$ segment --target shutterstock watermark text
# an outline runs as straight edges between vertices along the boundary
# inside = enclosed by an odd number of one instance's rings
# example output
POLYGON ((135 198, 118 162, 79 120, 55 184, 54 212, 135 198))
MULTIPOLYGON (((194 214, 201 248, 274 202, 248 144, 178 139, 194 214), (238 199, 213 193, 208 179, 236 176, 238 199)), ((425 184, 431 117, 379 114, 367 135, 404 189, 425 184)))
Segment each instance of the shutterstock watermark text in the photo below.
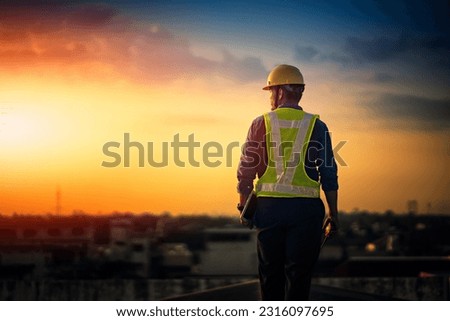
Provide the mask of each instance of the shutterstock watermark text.
MULTIPOLYGON (((199 167, 203 166, 213 168, 222 166, 231 167, 236 167, 240 158, 241 152, 244 146, 237 141, 233 141, 225 144, 215 141, 209 141, 203 144, 195 139, 195 135, 193 133, 182 139, 179 133, 175 134, 170 142, 165 141, 157 143, 153 141, 149 141, 144 143, 138 141, 132 140, 129 133, 123 133, 123 142, 113 141, 106 142, 103 146, 102 151, 106 159, 102 161, 101 166, 109 168, 121 167, 148 167, 161 168, 169 166, 184 167, 199 167)), ((263 142, 247 142, 247 155, 256 159, 256 164, 265 161, 257 152, 258 147, 263 142)), ((341 141, 333 148, 334 160, 341 166, 348 166, 339 154, 340 150, 348 141, 341 141)), ((294 153, 289 161, 286 163, 287 167, 292 167, 297 166, 302 159, 299 154, 294 153)), ((283 148, 292 148, 292 144, 286 143, 281 146, 270 146, 274 153, 283 153, 283 148)), ((309 148, 319 151, 325 149, 325 147, 315 142, 314 146, 309 148)), ((325 163, 325 166, 330 166, 330 164, 325 163)), ((317 166, 321 164, 319 159, 317 166)))

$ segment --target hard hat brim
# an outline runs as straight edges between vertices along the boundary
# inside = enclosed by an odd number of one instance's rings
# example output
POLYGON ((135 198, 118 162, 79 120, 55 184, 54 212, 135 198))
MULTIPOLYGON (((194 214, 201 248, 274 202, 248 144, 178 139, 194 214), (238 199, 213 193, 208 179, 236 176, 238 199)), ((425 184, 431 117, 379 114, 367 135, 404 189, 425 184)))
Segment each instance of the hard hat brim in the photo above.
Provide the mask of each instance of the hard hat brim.
POLYGON ((262 90, 270 90, 270 88, 278 86, 282 86, 293 85, 305 86, 305 84, 303 83, 293 83, 291 84, 280 84, 268 85, 262 88, 262 90))

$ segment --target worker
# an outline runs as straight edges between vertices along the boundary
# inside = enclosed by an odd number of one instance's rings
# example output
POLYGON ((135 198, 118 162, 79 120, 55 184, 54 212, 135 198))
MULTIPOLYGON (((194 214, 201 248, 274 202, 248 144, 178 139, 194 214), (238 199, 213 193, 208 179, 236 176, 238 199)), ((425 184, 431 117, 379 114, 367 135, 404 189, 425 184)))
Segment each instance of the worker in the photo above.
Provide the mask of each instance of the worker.
POLYGON ((290 65, 278 65, 268 74, 267 85, 262 89, 270 92, 271 111, 255 119, 250 126, 238 168, 238 191, 240 195, 238 210, 242 212, 246 200, 253 190, 257 197, 256 213, 252 221, 244 219, 240 221, 245 225, 254 225, 257 230, 258 269, 261 289, 262 300, 308 300, 309 296, 312 272, 320 251, 322 236, 323 222, 327 222, 325 236, 330 236, 338 231, 337 180, 337 167, 334 159, 330 137, 326 124, 320 120, 318 115, 306 113, 299 104, 305 88, 304 79, 299 69, 290 65), (326 216, 324 205, 320 197, 320 185, 324 191, 329 210, 326 216), (258 179, 254 189, 253 182, 257 175, 258 179))

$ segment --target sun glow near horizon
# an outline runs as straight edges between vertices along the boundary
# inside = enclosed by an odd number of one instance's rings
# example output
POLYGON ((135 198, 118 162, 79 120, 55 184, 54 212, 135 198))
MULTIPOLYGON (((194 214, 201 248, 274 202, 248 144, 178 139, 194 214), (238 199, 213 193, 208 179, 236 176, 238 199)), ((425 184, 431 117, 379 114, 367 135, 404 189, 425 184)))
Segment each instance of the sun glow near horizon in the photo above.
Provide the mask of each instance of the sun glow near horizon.
MULTIPOLYGON (((0 96, 3 102, 9 101, 2 122, 0 140, 3 152, 0 162, 3 169, 0 195, 4 196, 0 206, 1 213, 24 212, 37 213, 54 212, 55 186, 61 186, 64 213, 80 210, 90 213, 106 213, 115 211, 193 213, 232 213, 237 199, 235 178, 240 148, 234 148, 228 156, 226 147, 233 143, 240 145, 244 142, 247 129, 252 119, 269 107, 265 91, 247 95, 250 90, 260 89, 256 84, 215 94, 207 85, 187 86, 182 82, 156 88, 137 83, 118 80, 119 84, 83 81, 65 83, 47 78, 45 83, 28 79, 25 86, 21 85, 20 77, 16 84, 9 78, 0 96), (123 160, 119 166, 107 168, 101 164, 113 160, 102 153, 104 144, 111 141, 119 143, 122 147, 112 150, 123 157, 124 134, 129 133, 130 140, 144 145, 144 167, 139 167, 139 150, 134 147, 130 148, 130 167, 124 167, 123 160), (176 134, 183 143, 192 135, 199 145, 192 156, 199 166, 191 165, 187 150, 181 149, 179 157, 186 167, 179 167, 174 161, 173 150, 170 146, 176 134), (221 161, 220 166, 204 166, 202 147, 209 142, 216 142, 223 146, 222 157, 211 157, 211 162, 221 161), (148 164, 148 142, 154 144, 154 161, 161 161, 163 143, 168 145, 168 165, 162 168, 155 168, 148 164)), ((341 131, 346 125, 332 119, 333 142, 335 146, 341 141, 347 141, 338 152, 344 163, 340 164, 341 208, 348 211, 364 202, 368 208, 382 210, 390 209, 401 211, 403 204, 398 205, 398 195, 389 198, 382 185, 392 184, 411 171, 417 171, 419 167, 413 163, 401 164, 402 156, 393 152, 401 148, 411 153, 418 144, 425 146, 427 140, 417 136, 413 145, 410 140, 410 134, 404 134, 392 140, 390 131, 378 130, 376 141, 371 133, 341 131), (364 181, 371 181, 369 188, 360 187, 357 196, 348 192, 364 181), (398 169, 382 174, 386 167, 393 169, 398 165, 398 169), (384 200, 380 207, 379 198, 384 200)), ((324 97, 315 98, 310 92, 306 104, 331 105, 324 97)), ((436 184, 440 177, 431 178, 430 184, 436 184)), ((430 152, 437 147, 430 146, 430 152)))
MULTIPOLYGON (((5 77, 0 95, 3 111, 0 135, 2 175, 0 213, 20 212, 41 213, 54 211, 55 186, 61 186, 63 198, 63 212, 69 213, 77 209, 93 213, 102 212, 123 211, 220 212, 227 212, 227 205, 222 195, 228 195, 227 200, 235 196, 234 178, 240 150, 238 146, 245 137, 245 131, 227 131, 230 113, 227 101, 206 95, 207 91, 193 87, 176 89, 173 84, 157 89, 124 80, 114 88, 110 82, 69 81, 65 83, 57 80, 62 74, 58 74, 54 81, 48 76, 44 84, 38 77, 34 82, 29 79, 22 83, 20 77, 14 82, 14 77, 5 77), (179 156, 187 165, 179 169, 173 161, 173 151, 169 154, 170 162, 163 168, 152 168, 146 159, 144 167, 139 167, 138 150, 131 148, 130 166, 125 168, 123 162, 115 168, 105 168, 102 163, 110 160, 103 152, 104 143, 113 141, 123 145, 126 132, 133 142, 137 142, 145 146, 144 157, 148 157, 147 142, 154 144, 155 160, 160 159, 162 144, 171 142, 176 134, 181 141, 186 141, 191 134, 201 146, 211 141, 224 146, 223 157, 212 157, 210 162, 222 162, 218 167, 207 167, 203 163, 197 168, 190 164, 186 151, 182 151, 179 156), (217 181, 228 177, 229 184, 226 188, 218 187, 217 181), (235 147, 230 155, 226 155, 226 146, 233 143, 235 147), (176 191, 187 190, 175 196, 176 191), (195 101, 189 101, 189 97, 195 97, 195 101), (198 199, 195 195, 205 195, 198 199)), ((197 162, 202 162, 202 149, 197 148, 194 157, 197 162)), ((115 152, 123 154, 122 147, 115 152)))

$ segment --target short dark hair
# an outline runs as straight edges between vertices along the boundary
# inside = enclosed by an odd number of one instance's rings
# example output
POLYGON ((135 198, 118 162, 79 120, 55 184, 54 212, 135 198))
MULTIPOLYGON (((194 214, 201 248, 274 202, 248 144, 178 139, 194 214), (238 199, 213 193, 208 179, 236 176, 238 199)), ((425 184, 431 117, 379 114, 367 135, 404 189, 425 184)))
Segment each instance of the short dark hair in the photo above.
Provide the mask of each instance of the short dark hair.
POLYGON ((305 87, 304 85, 296 84, 293 84, 289 85, 285 85, 281 87, 283 88, 287 99, 291 100, 300 101, 303 92, 305 87))

